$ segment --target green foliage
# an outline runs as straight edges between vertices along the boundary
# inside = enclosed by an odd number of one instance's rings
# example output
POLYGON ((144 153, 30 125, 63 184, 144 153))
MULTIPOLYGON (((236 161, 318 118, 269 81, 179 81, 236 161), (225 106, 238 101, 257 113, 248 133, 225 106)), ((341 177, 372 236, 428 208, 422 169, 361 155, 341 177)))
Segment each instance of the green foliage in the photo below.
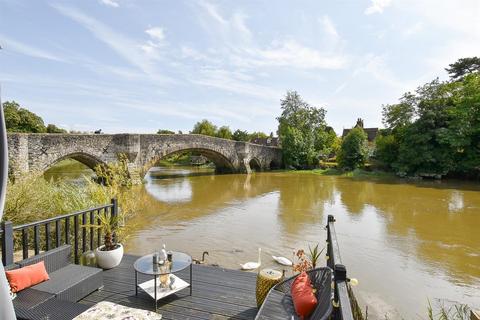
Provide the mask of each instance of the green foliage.
POLYGON ((449 74, 451 79, 455 81, 461 79, 465 76, 472 73, 476 73, 480 72, 480 57, 469 57, 460 59, 454 63, 449 65, 449 67, 445 69, 449 74))
POLYGON ((48 126, 46 128, 46 132, 49 133, 66 133, 68 132, 64 129, 62 129, 53 124, 48 124, 48 126))
POLYGON ((217 130, 216 135, 217 137, 225 139, 232 139, 232 133, 229 127, 227 126, 222 126, 217 130))
POLYGON ((357 168, 362 167, 367 159, 368 155, 368 144, 367 135, 362 128, 356 127, 351 130, 343 140, 341 146, 339 153, 337 157, 338 163, 341 168, 347 170, 353 170, 357 168))
POLYGON ((398 156, 398 152, 399 146, 394 135, 388 132, 380 132, 375 141, 375 158, 385 165, 386 167, 391 169, 391 165, 394 163, 398 156))
POLYGON ((238 129, 232 134, 232 139, 236 141, 249 141, 249 134, 247 131, 238 129))
POLYGON ((268 135, 266 133, 258 131, 256 131, 249 134, 248 142, 249 141, 253 140, 251 139, 260 138, 268 138, 268 135))
POLYGON ((383 110, 385 125, 390 129, 388 134, 378 139, 377 144, 377 158, 401 175, 441 176, 450 174, 480 177, 480 73, 476 72, 465 75, 457 81, 441 82, 437 79, 419 87, 414 94, 410 93, 403 96, 398 105, 385 106, 383 110))
POLYGON ((105 185, 114 189, 118 189, 124 187, 132 187, 132 181, 128 169, 128 157, 124 154, 120 154, 118 157, 118 161, 111 163, 100 165, 95 166, 95 172, 99 180, 105 185))
POLYGON ((318 243, 314 246, 308 246, 308 257, 311 262, 312 266, 312 269, 315 269, 318 261, 325 248, 324 246, 320 251, 319 249, 319 245, 318 243))
POLYGON ((281 141, 285 165, 297 168, 316 166, 320 158, 330 154, 336 138, 333 130, 327 130, 325 119, 325 109, 312 107, 306 102, 301 97, 296 91, 288 91, 285 97, 281 101, 282 115, 276 119, 279 121, 278 134, 281 141))
POLYGON ((157 134, 175 134, 175 132, 170 130, 164 129, 159 129, 157 132, 157 134))
POLYGON ((193 134, 200 134, 210 136, 216 136, 217 128, 214 124, 209 121, 205 119, 195 124, 193 130, 190 132, 193 134))
POLYGON ((7 130, 7 131, 12 132, 37 133, 44 133, 47 131, 44 123, 42 118, 26 109, 21 107, 18 103, 14 101, 10 102, 6 101, 3 105, 7 130))

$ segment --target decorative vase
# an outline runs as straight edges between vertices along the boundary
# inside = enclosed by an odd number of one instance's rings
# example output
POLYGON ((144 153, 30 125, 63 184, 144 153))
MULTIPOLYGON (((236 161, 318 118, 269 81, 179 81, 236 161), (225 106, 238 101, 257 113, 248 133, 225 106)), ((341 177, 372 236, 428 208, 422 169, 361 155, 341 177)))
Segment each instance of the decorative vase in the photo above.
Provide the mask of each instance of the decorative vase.
POLYGON ((96 267, 97 266, 96 257, 95 253, 92 251, 90 250, 83 253, 80 258, 80 264, 84 266, 96 267))
POLYGON ((123 257, 124 251, 122 244, 117 244, 117 248, 113 250, 106 251, 102 251, 103 247, 104 249, 104 244, 95 250, 95 254, 98 266, 104 269, 110 269, 115 267, 119 265, 123 257))

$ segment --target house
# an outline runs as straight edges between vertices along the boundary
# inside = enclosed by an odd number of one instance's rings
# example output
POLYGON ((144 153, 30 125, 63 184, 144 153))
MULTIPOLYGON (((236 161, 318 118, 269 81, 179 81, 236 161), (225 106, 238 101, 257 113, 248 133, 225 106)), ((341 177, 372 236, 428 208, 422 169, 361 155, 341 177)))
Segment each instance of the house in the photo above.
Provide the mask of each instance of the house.
POLYGON ((257 137, 256 138, 252 138, 250 141, 250 143, 262 145, 267 146, 271 146, 275 147, 279 146, 279 138, 277 137, 269 137, 265 138, 257 137))
MULTIPOLYGON (((376 138, 378 134, 379 130, 378 128, 364 128, 364 124, 363 119, 359 118, 357 120, 356 126, 355 124, 354 128, 358 128, 359 127, 363 129, 367 135, 368 137, 368 142, 373 142, 376 138)), ((347 136, 351 129, 343 129, 342 138, 342 139, 346 136, 347 136)))

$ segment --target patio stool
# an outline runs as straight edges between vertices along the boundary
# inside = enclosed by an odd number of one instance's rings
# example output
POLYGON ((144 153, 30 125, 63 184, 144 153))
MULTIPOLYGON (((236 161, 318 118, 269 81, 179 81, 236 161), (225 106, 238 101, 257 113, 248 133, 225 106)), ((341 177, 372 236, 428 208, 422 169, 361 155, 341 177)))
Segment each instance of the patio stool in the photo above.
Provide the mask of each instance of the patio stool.
POLYGON ((257 307, 260 307, 265 299, 265 298, 272 287, 283 280, 283 273, 279 271, 271 269, 262 269, 257 276, 256 287, 256 297, 257 307))

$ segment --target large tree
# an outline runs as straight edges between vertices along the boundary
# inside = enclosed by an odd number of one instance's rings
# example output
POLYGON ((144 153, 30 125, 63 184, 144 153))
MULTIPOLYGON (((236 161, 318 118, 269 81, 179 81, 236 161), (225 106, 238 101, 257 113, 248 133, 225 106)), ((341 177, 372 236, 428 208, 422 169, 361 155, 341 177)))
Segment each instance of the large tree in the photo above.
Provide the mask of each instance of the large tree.
POLYGON ((217 130, 216 135, 217 137, 225 139, 232 139, 232 133, 229 127, 227 126, 222 126, 217 130))
POLYGON ((195 124, 193 130, 190 132, 193 134, 200 134, 210 136, 216 136, 217 128, 213 123, 205 119, 195 124))
POLYGON ((376 141, 376 158, 401 175, 438 175, 457 174, 480 177, 480 73, 473 67, 467 67, 465 63, 472 60, 461 59, 449 67, 453 75, 451 81, 442 82, 436 79, 418 88, 415 92, 404 95, 399 104, 384 106, 383 111, 385 125, 388 129, 376 141))
POLYGON ((339 153, 337 159, 339 166, 343 169, 348 170, 352 170, 363 166, 367 160, 368 154, 368 142, 367 135, 364 130, 360 127, 355 127, 345 136, 342 142, 339 153))
POLYGON ((46 128, 46 132, 49 133, 66 133, 68 132, 64 129, 60 128, 53 124, 48 124, 46 128))
POLYGON ((451 80, 459 80, 468 74, 475 73, 480 73, 480 57, 469 57, 467 58, 462 58, 458 60, 454 63, 450 64, 448 68, 444 69, 449 73, 451 80))
POLYGON ((232 139, 236 141, 249 141, 249 134, 247 131, 238 129, 234 131, 232 135, 232 139))
POLYGON ((39 133, 46 133, 46 128, 42 118, 26 109, 21 107, 17 102, 13 101, 9 102, 3 103, 7 131, 12 132, 39 133))
POLYGON ((325 109, 311 106, 305 101, 301 97, 296 91, 288 91, 286 95, 281 101, 282 114, 276 119, 279 121, 278 132, 281 142, 284 155, 285 164, 291 166, 298 168, 311 167, 317 165, 320 158, 323 154, 328 154, 332 143, 332 136, 326 131, 327 127, 325 121, 325 109))

